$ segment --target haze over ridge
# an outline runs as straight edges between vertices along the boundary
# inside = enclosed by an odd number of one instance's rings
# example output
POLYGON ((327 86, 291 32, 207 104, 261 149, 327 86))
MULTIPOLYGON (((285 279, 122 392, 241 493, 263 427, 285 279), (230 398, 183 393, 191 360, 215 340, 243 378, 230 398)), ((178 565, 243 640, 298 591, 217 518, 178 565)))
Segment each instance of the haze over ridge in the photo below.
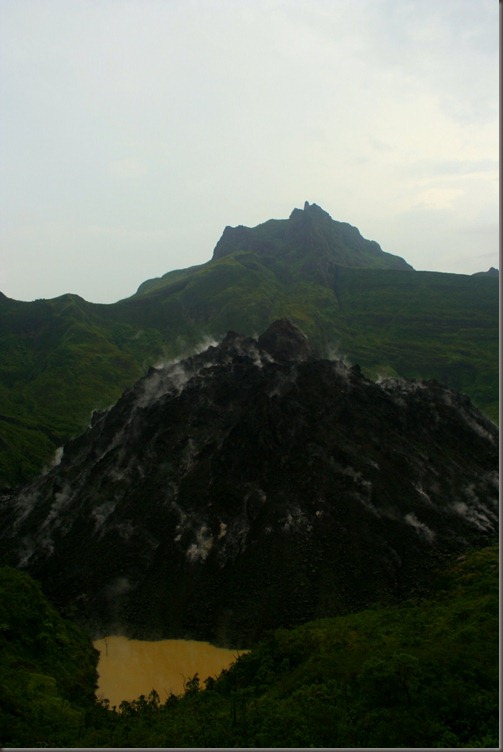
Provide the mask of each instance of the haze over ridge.
POLYGON ((495 2, 462 0, 347 3, 343 0, 235 3, 213 0, 202 5, 183 1, 110 3, 6 0, 0 6, 0 87, 4 108, 2 149, 0 290, 13 299, 30 300, 75 293, 92 302, 113 302, 132 294, 142 280, 205 261, 225 225, 254 226, 268 217, 283 217, 304 199, 320 203, 337 219, 355 224, 366 238, 375 238, 385 250, 403 257, 416 268, 472 274, 498 265, 498 11, 495 2))

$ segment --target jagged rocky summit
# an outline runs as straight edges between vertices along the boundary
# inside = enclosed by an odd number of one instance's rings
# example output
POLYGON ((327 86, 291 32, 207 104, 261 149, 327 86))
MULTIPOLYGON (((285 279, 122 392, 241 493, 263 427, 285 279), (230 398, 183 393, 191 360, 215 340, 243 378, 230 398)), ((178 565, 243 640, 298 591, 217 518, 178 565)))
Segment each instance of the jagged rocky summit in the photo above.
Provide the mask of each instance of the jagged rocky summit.
POLYGON ((386 379, 376 384, 363 376, 358 367, 321 358, 294 324, 280 319, 257 339, 230 332, 218 345, 180 361, 153 368, 107 411, 95 413, 88 431, 65 445, 59 464, 0 504, 0 543, 3 561, 25 569, 38 579, 59 607, 87 625, 96 635, 117 632, 144 638, 192 636, 228 645, 248 645, 268 629, 400 599, 423 591, 443 558, 495 540, 498 529, 498 435, 496 427, 463 396, 433 382, 386 379))
POLYGON ((499 271, 498 269, 494 267, 490 267, 487 271, 483 271, 474 273, 472 276, 484 276, 495 277, 499 277, 499 271))
POLYGON ((401 257, 384 251, 376 241, 368 240, 362 236, 357 228, 348 223, 335 220, 328 213, 315 203, 311 204, 306 201, 302 210, 295 207, 287 220, 270 220, 254 228, 242 226, 233 227, 227 226, 214 249, 213 259, 217 260, 238 251, 250 252, 263 256, 279 256, 290 261, 292 265, 301 264, 302 273, 317 278, 324 283, 331 283, 337 266, 345 266, 367 268, 377 268, 413 271, 413 267, 401 257))

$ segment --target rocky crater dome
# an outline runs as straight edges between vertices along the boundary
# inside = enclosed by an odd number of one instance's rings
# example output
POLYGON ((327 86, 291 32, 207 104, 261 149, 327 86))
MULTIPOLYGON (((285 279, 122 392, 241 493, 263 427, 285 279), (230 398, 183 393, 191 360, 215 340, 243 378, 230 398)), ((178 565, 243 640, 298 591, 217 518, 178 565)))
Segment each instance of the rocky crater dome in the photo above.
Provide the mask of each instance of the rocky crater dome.
POLYGON ((0 508, 0 545, 3 561, 26 570, 40 581, 58 606, 85 624, 97 636, 114 632, 144 638, 195 637, 233 646, 248 646, 268 629, 362 608, 376 602, 389 603, 423 592, 443 559, 494 541, 498 534, 498 430, 467 398, 432 381, 392 379, 373 382, 340 361, 320 358, 296 324, 284 319, 273 323, 258 339, 230 332, 220 343, 190 357, 151 369, 108 410, 95 414, 90 429, 65 445, 53 469, 3 499, 0 508))

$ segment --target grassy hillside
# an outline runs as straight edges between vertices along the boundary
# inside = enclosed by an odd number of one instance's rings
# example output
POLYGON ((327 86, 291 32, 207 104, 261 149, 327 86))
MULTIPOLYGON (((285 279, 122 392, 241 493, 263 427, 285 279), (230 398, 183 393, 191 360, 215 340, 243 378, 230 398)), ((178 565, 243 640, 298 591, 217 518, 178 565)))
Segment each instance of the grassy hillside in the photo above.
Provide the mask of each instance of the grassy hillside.
POLYGON ((0 299, 0 345, 2 353, 0 368, 0 486, 18 484, 37 473, 49 462, 56 448, 71 435, 81 431, 88 423, 92 409, 105 407, 114 402, 123 390, 139 377, 162 350, 160 333, 150 332, 142 336, 138 329, 116 319, 109 307, 90 304, 77 296, 66 295, 52 300, 41 300, 29 303, 0 299))
POLYGON ((372 378, 382 374, 434 378, 466 393, 495 422, 498 417, 498 278, 489 274, 472 276, 411 271, 399 257, 391 257, 390 268, 382 268, 388 256, 349 225, 335 222, 321 210, 320 226, 310 218, 307 229, 296 220, 273 220, 253 229, 235 228, 213 259, 206 264, 165 274, 162 278, 143 283, 135 296, 111 305, 96 305, 72 295, 29 303, 14 301, 0 295, 0 487, 23 483, 49 463, 56 447, 87 425, 92 409, 108 406, 152 364, 164 358, 178 357, 205 342, 223 337, 229 329, 257 336, 277 318, 290 317, 325 355, 337 354, 360 366, 372 378), (347 265, 351 250, 357 263, 372 263, 374 268, 347 265))
POLYGON ((185 694, 160 698, 155 692, 121 704, 119 713, 91 700, 95 679, 95 654, 90 643, 74 626, 60 619, 28 577, 9 569, 0 569, 0 641, 2 648, 0 723, 2 746, 137 747, 294 747, 499 748, 498 652, 498 548, 492 546, 460 557, 439 574, 435 591, 426 599, 307 623, 296 628, 276 630, 215 680, 194 675, 187 681, 185 694))
POLYGON ((366 367, 370 373, 378 374, 381 368, 390 366, 401 376, 434 378, 452 388, 467 393, 478 407, 496 422, 498 417, 498 326, 495 316, 498 306, 498 284, 495 278, 428 272, 417 272, 410 274, 369 270, 359 274, 351 269, 341 269, 335 289, 341 309, 341 318, 347 328, 344 339, 350 357, 366 367))

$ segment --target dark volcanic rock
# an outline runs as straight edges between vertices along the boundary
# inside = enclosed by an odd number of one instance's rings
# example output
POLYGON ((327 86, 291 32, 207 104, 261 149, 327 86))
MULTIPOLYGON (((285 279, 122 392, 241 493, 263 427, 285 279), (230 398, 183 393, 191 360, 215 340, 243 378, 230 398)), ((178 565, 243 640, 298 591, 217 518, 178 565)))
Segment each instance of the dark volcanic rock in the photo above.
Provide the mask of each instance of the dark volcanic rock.
POLYGON ((185 360, 152 369, 108 411, 96 413, 88 431, 65 446, 61 463, 0 505, 0 540, 4 561, 29 570, 58 604, 100 634, 120 631, 140 637, 192 636, 229 644, 248 644, 267 629, 360 608, 375 602, 390 602, 422 591, 442 557, 493 541, 498 531, 498 436, 496 427, 471 405, 469 399, 432 382, 386 380, 376 384, 364 378, 358 368, 319 358, 298 328, 283 319, 256 340, 232 332, 218 345, 185 360))
POLYGON ((316 352, 300 329, 287 319, 282 319, 273 323, 258 339, 258 345, 260 349, 268 353, 278 362, 299 361, 303 361, 315 356, 316 352))

